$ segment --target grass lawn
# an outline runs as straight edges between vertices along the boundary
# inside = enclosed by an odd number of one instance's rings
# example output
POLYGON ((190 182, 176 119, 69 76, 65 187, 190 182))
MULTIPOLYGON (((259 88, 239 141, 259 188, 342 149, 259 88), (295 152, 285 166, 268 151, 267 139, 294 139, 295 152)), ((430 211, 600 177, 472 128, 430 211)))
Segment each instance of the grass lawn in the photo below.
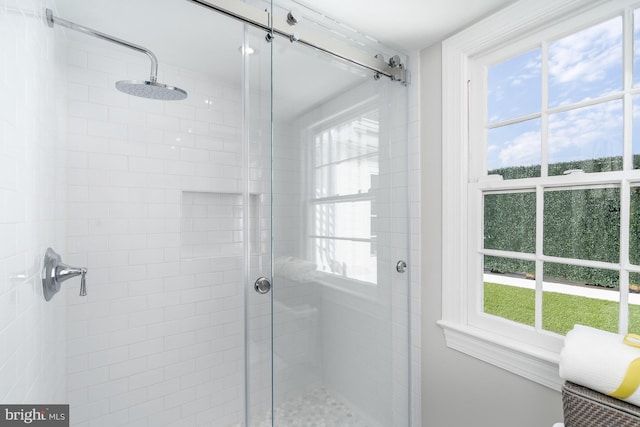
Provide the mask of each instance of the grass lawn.
MULTIPOLYGON (((564 335, 573 328, 574 324, 580 324, 618 333, 618 303, 579 296, 550 292, 543 292, 543 328, 564 335)), ((535 296, 535 290, 485 282, 484 287, 484 312, 528 325, 534 326, 535 296)), ((629 305, 629 332, 640 333, 640 306, 629 305)))

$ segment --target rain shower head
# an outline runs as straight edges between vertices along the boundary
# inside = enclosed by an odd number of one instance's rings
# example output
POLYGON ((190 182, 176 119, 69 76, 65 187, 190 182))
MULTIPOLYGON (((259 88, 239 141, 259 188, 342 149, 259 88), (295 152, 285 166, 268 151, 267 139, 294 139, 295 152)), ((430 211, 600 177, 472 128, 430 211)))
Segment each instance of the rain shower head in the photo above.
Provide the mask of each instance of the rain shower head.
POLYGON ((158 65, 156 56, 149 50, 143 47, 123 40, 98 31, 54 16, 51 9, 46 9, 46 20, 49 27, 53 27, 56 24, 61 25, 70 29, 124 46, 143 53, 147 55, 151 61, 151 74, 148 81, 128 80, 118 81, 115 85, 118 90, 127 94, 139 97, 158 100, 182 100, 187 98, 187 92, 179 88, 167 85, 157 82, 157 71, 158 65))
POLYGON ((179 88, 152 81, 128 80, 123 80, 115 83, 116 88, 120 91, 130 95, 151 99, 160 100, 181 100, 187 98, 187 92, 179 88))

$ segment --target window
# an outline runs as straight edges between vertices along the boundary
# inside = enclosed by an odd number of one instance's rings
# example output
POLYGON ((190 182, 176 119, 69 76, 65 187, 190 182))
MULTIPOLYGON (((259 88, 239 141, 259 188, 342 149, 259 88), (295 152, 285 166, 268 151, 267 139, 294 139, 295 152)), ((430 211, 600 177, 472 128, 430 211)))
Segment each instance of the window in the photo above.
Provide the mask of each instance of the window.
POLYGON ((348 118, 342 117, 338 121, 314 130, 312 156, 312 197, 310 201, 310 229, 309 242, 313 259, 319 270, 333 275, 373 284, 377 282, 376 217, 376 192, 378 175, 379 127, 377 110, 366 110, 348 118))
POLYGON ((522 1, 443 43, 443 88, 457 96, 443 98, 444 229, 443 254, 443 325, 448 345, 559 390, 560 383, 556 370, 563 335, 577 323, 621 333, 640 328, 640 306, 635 294, 639 291, 640 265, 638 261, 640 165, 640 98, 640 62, 633 46, 640 45, 640 13, 630 1, 584 1, 580 7, 544 1, 538 9, 522 1), (488 32, 494 36, 478 44, 477 35, 488 32), (463 173, 456 174, 454 168, 465 158, 463 173), (549 16, 558 16, 558 22, 548 22, 549 16), (507 26, 499 24, 517 19, 507 26))

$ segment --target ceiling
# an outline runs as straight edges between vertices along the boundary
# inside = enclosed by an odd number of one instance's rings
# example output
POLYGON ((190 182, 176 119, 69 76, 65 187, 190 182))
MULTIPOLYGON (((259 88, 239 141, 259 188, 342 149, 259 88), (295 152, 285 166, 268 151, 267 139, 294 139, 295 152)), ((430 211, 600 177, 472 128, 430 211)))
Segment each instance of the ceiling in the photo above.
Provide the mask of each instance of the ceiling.
MULTIPOLYGON (((275 3, 288 4, 299 4, 321 13, 353 28, 401 52, 408 53, 430 46, 470 24, 515 1, 512 0, 282 0, 275 3)), ((212 41, 220 40, 222 34, 229 34, 234 25, 239 28, 236 22, 228 18, 223 18, 185 0, 56 0, 57 12, 65 19, 80 21, 78 23, 123 37, 130 37, 139 44, 148 39, 153 39, 156 45, 168 46, 167 50, 176 53, 184 51, 179 44, 187 33, 190 37, 189 44, 197 48, 210 46, 212 41)), ((264 3, 264 0, 246 0, 251 4, 264 3)))
POLYGON ((406 53, 428 47, 476 21, 515 1, 513 0, 297 0, 302 4, 352 26, 362 32, 375 38, 385 44, 406 53))
MULTIPOLYGON (((218 79, 239 83, 242 73, 242 56, 239 49, 244 39, 244 28, 240 22, 185 0, 56 0, 55 14, 59 17, 145 47, 155 53, 160 63, 159 77, 162 78, 162 64, 172 64, 211 75, 218 79)), ((286 11, 289 5, 312 10, 331 18, 331 24, 343 24, 400 52, 408 53, 431 45, 515 0, 274 0, 286 11)), ((314 50, 277 38, 274 44, 274 85, 278 87, 277 93, 286 101, 280 103, 284 115, 291 116, 340 93, 358 81, 370 78, 371 72, 341 64, 314 50)), ((261 30, 252 28, 248 30, 250 42, 259 50, 253 62, 266 71, 270 65, 268 54, 270 50, 261 30)), ((66 31, 68 39, 87 40, 87 35, 66 31)), ((245 0, 254 7, 264 7, 265 0, 245 0)))

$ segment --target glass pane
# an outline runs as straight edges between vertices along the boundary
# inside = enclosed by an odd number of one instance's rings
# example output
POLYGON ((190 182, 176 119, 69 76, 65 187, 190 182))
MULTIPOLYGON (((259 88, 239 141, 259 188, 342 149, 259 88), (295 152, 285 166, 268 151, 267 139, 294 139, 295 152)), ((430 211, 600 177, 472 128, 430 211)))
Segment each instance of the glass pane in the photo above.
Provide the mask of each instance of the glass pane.
POLYGON ((485 194, 484 199, 484 248, 518 252, 535 253, 536 222, 536 192, 521 192, 509 194, 485 194))
POLYGON ((634 46, 633 73, 633 77, 634 87, 640 83, 640 9, 636 9, 633 14, 634 26, 634 46))
POLYGON ((549 44, 549 107, 551 108, 594 98, 614 92, 622 90, 622 17, 617 17, 549 44))
POLYGON ((633 98, 633 114, 632 118, 633 122, 632 127, 632 153, 633 157, 632 160, 634 169, 640 169, 640 95, 634 95, 633 98))
POLYGON ((352 238, 369 239, 372 237, 372 220, 371 201, 362 201, 358 202, 328 203, 317 204, 312 207, 313 217, 313 222, 312 235, 331 238, 354 239, 352 238))
POLYGON ((620 190, 616 188, 599 188, 593 189, 544 191, 544 231, 543 250, 545 255, 561 257, 617 263, 619 258, 620 240, 619 234, 620 220, 620 190))
POLYGON ((575 324, 579 324, 618 333, 619 305, 619 275, 617 271, 552 263, 544 263, 543 293, 543 328, 563 335, 573 328, 575 324))
POLYGON ((343 426, 372 425, 383 427, 408 425, 408 348, 406 322, 408 315, 408 276, 396 273, 395 263, 407 255, 407 182, 406 178, 407 134, 407 87, 385 78, 373 80, 370 71, 348 64, 317 50, 276 37, 272 43, 279 60, 274 61, 273 220, 274 285, 273 290, 273 422, 263 424, 276 426, 311 425, 343 426))
POLYGON ((318 271, 329 273, 348 278, 371 283, 375 283, 377 276, 375 243, 371 242, 360 242, 356 241, 316 238, 311 240, 313 243, 316 256, 318 271))
POLYGON ((534 119, 514 124, 489 129, 487 139, 487 167, 489 175, 493 174, 502 175, 503 179, 511 179, 535 177, 540 177, 541 147, 540 119, 534 119))
POLYGON ((550 176, 563 174, 573 170, 582 170, 586 172, 602 172, 622 169, 623 139, 623 111, 621 99, 555 114, 549 116, 548 160, 550 176))
POLYGON ((379 141, 378 136, 379 130, 378 113, 377 109, 344 122, 334 125, 316 135, 315 140, 315 165, 319 166, 331 163, 340 162, 348 159, 352 159, 364 157, 368 155, 377 154, 379 141))
POLYGON ((534 278, 535 268, 535 262, 529 261, 497 257, 484 256, 484 295, 483 302, 484 312, 520 323, 533 326, 535 319, 535 282, 534 278))
POLYGON ((636 265, 640 265, 640 186, 632 186, 630 189, 630 218, 629 241, 629 262, 636 265))
POLYGON ((244 225, 246 229, 244 239, 250 246, 244 249, 244 255, 250 258, 243 259, 246 270, 245 285, 246 328, 245 349, 250 356, 246 360, 246 395, 247 403, 246 412, 249 418, 245 421, 247 425, 256 425, 258 420, 263 420, 271 409, 272 393, 272 379, 271 368, 273 360, 271 351, 272 331, 270 327, 271 313, 271 299, 254 291, 253 284, 259 277, 272 278, 272 248, 271 244, 272 226, 272 207, 271 144, 271 99, 268 93, 271 84, 269 71, 272 63, 270 48, 261 48, 264 37, 255 28, 246 28, 245 36, 243 45, 254 49, 253 53, 248 49, 241 51, 236 47, 236 54, 242 56, 246 73, 244 73, 245 82, 244 105, 250 119, 245 121, 244 143, 247 148, 246 160, 249 171, 245 170, 244 195, 245 211, 249 219, 244 225))
POLYGON ((640 273, 629 273, 629 322, 628 328, 629 332, 635 332, 640 330, 640 273))
POLYGON ((488 111, 489 123, 495 122, 541 111, 541 59, 540 50, 536 49, 509 60, 490 67, 488 71, 488 111))
POLYGON ((366 193, 375 188, 378 176, 378 157, 377 150, 374 154, 359 158, 330 163, 316 168, 315 173, 315 197, 319 198, 343 195, 366 193))

